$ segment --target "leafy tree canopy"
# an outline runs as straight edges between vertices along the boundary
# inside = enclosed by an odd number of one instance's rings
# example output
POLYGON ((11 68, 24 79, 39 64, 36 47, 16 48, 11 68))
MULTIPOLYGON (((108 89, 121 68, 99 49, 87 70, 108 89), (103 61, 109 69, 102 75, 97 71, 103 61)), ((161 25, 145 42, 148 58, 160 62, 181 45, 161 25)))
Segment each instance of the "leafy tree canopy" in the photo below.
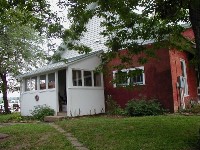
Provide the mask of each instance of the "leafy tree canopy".
MULTIPOLYGON (((117 54, 112 54, 121 49, 127 48, 130 55, 123 57, 124 60, 129 61, 131 54, 137 54, 141 52, 145 52, 147 57, 150 56, 154 56, 153 51, 150 51, 157 49, 162 46, 163 47, 175 46, 181 49, 187 49, 192 48, 186 41, 184 45, 178 43, 182 43, 183 38, 180 33, 185 29, 180 24, 187 23, 191 23, 195 33, 196 51, 197 60, 200 61, 200 1, 198 0, 97 0, 69 0, 67 1, 62 1, 68 6, 70 6, 69 17, 72 23, 70 30, 66 30, 63 38, 67 41, 72 40, 78 40, 83 34, 86 30, 85 26, 89 20, 92 16, 97 16, 104 19, 101 25, 106 28, 101 34, 108 38, 106 44, 110 50, 104 57, 103 61, 111 59, 117 54), (145 42, 150 41, 153 39, 154 43, 151 49, 146 50, 145 42)), ((73 49, 78 49, 76 44, 68 42, 68 47, 73 49)), ((141 63, 145 63, 147 61, 146 57, 139 60, 141 63)), ((89 50, 82 46, 78 50, 87 51, 89 50)))
POLYGON ((4 106, 6 112, 9 113, 8 106, 7 96, 8 84, 8 77, 14 77, 18 74, 24 71, 31 70, 33 66, 36 66, 41 63, 44 59, 46 55, 42 46, 44 37, 42 36, 47 34, 47 38, 58 37, 61 35, 62 26, 60 24, 59 19, 56 14, 52 13, 50 9, 50 5, 48 4, 46 0, 0 0, 0 14, 1 12, 0 19, 0 88, 3 94, 4 106))

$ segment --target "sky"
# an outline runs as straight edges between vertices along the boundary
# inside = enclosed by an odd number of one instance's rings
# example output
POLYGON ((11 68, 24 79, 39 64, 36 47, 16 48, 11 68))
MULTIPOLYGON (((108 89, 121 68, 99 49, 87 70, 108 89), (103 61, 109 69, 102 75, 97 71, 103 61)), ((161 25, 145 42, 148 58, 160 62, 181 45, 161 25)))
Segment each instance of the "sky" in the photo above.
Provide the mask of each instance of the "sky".
MULTIPOLYGON (((70 24, 68 19, 67 18, 67 14, 68 10, 65 8, 62 9, 57 6, 56 3, 60 0, 49 0, 49 3, 50 1, 52 11, 56 13, 57 12, 59 17, 63 17, 62 24, 64 27, 65 28, 69 28, 70 24)), ((8 97, 18 97, 20 96, 20 92, 18 91, 14 91, 16 92, 10 92, 6 93, 8 94, 8 97)), ((57 46, 59 46, 61 44, 62 40, 60 39, 56 39, 55 41, 57 46)), ((2 93, 0 93, 0 97, 2 97, 2 93)))

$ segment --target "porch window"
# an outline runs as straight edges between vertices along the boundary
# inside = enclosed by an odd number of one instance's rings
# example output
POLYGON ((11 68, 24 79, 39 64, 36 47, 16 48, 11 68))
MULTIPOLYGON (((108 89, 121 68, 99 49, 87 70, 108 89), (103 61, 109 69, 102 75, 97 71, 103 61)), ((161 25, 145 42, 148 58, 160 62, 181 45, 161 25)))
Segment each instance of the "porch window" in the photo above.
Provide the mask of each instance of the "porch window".
POLYGON ((84 71, 84 86, 92 86, 92 72, 90 71, 84 71))
POLYGON ((25 91, 30 91, 31 84, 30 77, 29 79, 25 79, 25 91))
POLYGON ((40 78, 40 90, 42 90, 46 89, 46 75, 41 75, 40 78))
POLYGON ((94 86, 101 86, 101 73, 95 73, 94 71, 94 86))
POLYGON ((31 80, 30 90, 34 90, 32 91, 37 90, 37 77, 32 77, 31 80))
POLYGON ((56 88, 55 87, 55 73, 50 73, 52 74, 48 74, 48 89, 56 88))
POLYGON ((142 66, 143 67, 138 67, 134 68, 124 69, 120 71, 113 71, 114 87, 120 86, 137 85, 143 85, 145 84, 144 67, 142 66))
POLYGON ((82 86, 82 75, 81 70, 72 70, 72 74, 73 86, 82 86))
POLYGON ((37 77, 31 77, 33 78, 29 78, 25 79, 25 91, 32 91, 37 90, 37 77))

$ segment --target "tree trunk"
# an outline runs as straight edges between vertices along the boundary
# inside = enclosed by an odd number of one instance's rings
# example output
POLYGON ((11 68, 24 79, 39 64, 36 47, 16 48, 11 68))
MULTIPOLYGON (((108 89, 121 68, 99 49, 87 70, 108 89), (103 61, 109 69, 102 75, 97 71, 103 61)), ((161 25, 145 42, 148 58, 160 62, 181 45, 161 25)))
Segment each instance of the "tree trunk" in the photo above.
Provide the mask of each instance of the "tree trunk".
POLYGON ((10 113, 10 111, 8 107, 8 103, 7 92, 7 82, 6 73, 0 73, 0 76, 2 81, 1 90, 2 88, 3 97, 4 105, 5 113, 10 113))

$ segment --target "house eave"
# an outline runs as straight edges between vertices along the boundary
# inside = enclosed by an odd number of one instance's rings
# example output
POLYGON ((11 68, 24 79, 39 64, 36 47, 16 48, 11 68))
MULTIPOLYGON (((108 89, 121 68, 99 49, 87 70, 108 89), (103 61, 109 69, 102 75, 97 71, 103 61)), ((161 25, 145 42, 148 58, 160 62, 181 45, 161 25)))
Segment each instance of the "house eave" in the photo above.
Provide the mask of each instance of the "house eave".
POLYGON ((20 80, 23 78, 25 78, 37 75, 43 74, 49 72, 56 71, 67 67, 75 63, 88 58, 92 56, 97 55, 103 52, 103 50, 99 51, 98 51, 82 55, 71 58, 67 60, 65 61, 67 62, 61 61, 63 62, 59 62, 52 64, 50 64, 35 70, 28 73, 24 74, 18 76, 17 79, 20 80))

